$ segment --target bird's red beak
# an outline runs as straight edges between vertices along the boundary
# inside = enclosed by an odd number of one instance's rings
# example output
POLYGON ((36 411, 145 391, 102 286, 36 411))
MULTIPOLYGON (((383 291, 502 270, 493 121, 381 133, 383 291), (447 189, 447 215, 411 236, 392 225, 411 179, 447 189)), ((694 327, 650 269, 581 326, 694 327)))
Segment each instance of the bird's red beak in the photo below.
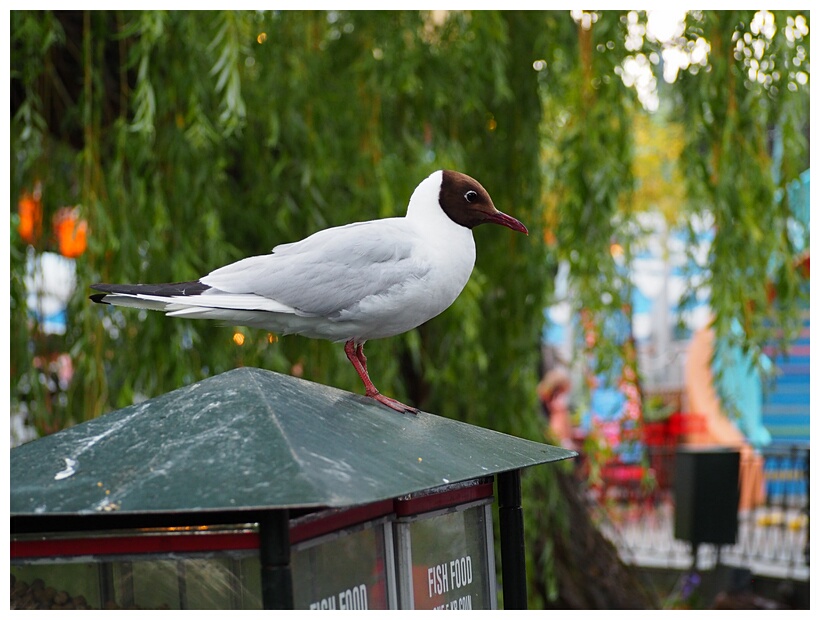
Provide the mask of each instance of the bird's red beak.
POLYGON ((509 228, 515 231, 528 235, 528 230, 525 225, 518 220, 500 211, 496 211, 488 215, 486 221, 492 223, 498 224, 509 228))

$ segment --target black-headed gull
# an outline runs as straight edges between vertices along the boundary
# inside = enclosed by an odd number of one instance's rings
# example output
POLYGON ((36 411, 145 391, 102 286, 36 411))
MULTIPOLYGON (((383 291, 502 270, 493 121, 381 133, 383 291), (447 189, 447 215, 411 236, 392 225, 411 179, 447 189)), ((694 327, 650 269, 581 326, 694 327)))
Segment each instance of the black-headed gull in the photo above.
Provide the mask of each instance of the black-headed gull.
POLYGON ((365 385, 366 395, 399 412, 417 413, 416 409, 380 394, 369 377, 363 347, 367 340, 394 336, 415 328, 447 309, 462 291, 471 274, 476 258, 472 228, 483 223, 496 223, 528 235, 525 225, 496 209, 489 194, 475 179, 458 172, 440 169, 429 176, 413 191, 405 217, 395 217, 357 223, 321 230, 300 241, 276 246, 270 254, 247 258, 217 269, 196 281, 179 283, 119 285, 96 284, 91 287, 104 293, 90 296, 94 302, 164 311, 168 316, 219 320, 229 324, 249 326, 283 334, 295 334, 345 343, 344 351, 365 385))

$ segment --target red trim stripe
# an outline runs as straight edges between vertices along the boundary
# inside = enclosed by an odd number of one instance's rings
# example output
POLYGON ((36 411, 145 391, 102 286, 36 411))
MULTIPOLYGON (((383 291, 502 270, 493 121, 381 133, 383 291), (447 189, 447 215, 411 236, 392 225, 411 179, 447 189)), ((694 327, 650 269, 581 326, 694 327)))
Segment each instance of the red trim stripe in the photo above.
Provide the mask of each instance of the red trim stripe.
POLYGON ((444 493, 433 494, 404 500, 400 499, 395 500, 395 511, 397 516, 401 517, 418 514, 462 504, 490 497, 493 495, 493 482, 488 482, 472 486, 457 489, 444 493))
POLYGON ((376 503, 341 511, 325 517, 319 517, 313 520, 308 519, 303 522, 298 522, 290 527, 290 542, 293 544, 375 519, 393 513, 393 500, 385 500, 376 503))
POLYGON ((166 534, 84 538, 11 541, 11 559, 75 556, 121 555, 155 553, 166 554, 178 552, 192 552, 259 549, 259 538, 257 533, 249 531, 237 533, 203 533, 171 535, 166 534))
MULTIPOLYGON (((132 536, 111 536, 10 541, 10 555, 12 560, 34 558, 185 553, 236 550, 255 550, 259 548, 259 537, 257 532, 213 532, 206 529, 194 529, 180 528, 177 534, 160 533, 140 534, 132 536)), ((298 521, 290 528, 290 543, 294 544, 394 513, 401 517, 433 511, 491 497, 493 493, 493 482, 488 482, 472 486, 410 499, 387 500, 334 513, 311 520, 298 521)))

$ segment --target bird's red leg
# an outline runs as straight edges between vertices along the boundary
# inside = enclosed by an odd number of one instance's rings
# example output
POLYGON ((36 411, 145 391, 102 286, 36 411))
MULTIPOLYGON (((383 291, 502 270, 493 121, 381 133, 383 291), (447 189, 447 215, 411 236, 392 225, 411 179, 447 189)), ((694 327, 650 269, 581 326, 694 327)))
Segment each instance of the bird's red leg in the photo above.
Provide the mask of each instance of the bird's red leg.
POLYGON ((352 339, 345 343, 344 349, 347 356, 359 375, 365 386, 365 395, 376 400, 390 408, 403 413, 410 413, 417 414, 418 410, 381 394, 370 379, 367 369, 367 360, 363 352, 363 344, 356 345, 352 339))

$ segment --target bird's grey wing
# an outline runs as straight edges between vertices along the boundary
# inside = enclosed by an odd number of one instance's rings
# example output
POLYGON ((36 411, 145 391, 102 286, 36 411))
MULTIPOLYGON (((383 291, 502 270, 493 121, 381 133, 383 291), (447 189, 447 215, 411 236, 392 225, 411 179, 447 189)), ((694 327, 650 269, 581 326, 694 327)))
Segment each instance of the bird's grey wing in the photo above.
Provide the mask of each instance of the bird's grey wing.
POLYGON ((399 217, 322 230, 301 241, 276 247, 270 255, 250 257, 214 271, 201 279, 202 283, 224 292, 235 294, 252 294, 266 298, 293 309, 298 315, 331 317, 369 297, 383 295, 392 288, 422 277, 430 270, 426 261, 413 252, 416 235, 399 217))

